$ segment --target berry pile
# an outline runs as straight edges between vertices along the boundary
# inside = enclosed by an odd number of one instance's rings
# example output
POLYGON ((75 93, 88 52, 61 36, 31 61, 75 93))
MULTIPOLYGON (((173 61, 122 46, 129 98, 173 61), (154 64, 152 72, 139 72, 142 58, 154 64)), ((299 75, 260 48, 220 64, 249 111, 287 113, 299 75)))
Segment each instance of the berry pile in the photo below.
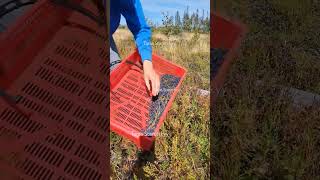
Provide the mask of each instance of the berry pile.
POLYGON ((172 93, 178 84, 180 80, 180 78, 175 76, 166 74, 166 75, 161 76, 160 86, 160 90, 158 96, 152 98, 152 102, 149 111, 149 120, 147 123, 147 127, 144 133, 145 136, 152 136, 153 133, 166 106, 170 99, 172 93))
POLYGON ((224 56, 227 54, 228 50, 224 49, 216 48, 211 48, 211 53, 210 51, 211 55, 210 54, 211 58, 211 69, 210 67, 211 71, 211 76, 212 78, 215 77, 218 71, 224 60, 224 56))

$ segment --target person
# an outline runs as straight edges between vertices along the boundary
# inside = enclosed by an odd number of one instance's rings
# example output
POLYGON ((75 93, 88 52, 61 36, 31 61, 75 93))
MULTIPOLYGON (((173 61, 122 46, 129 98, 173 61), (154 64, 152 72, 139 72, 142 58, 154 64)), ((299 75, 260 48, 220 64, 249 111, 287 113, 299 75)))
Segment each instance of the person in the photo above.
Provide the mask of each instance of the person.
POLYGON ((110 38, 110 67, 111 71, 117 66, 121 59, 118 52, 115 42, 112 36, 119 26, 120 25, 121 15, 125 18, 127 25, 129 29, 132 33, 134 37, 136 45, 142 61, 143 67, 143 73, 146 86, 149 92, 154 96, 158 95, 160 87, 160 81, 159 76, 156 72, 153 66, 152 61, 151 28, 147 25, 140 0, 110 0, 110 32, 109 36, 110 38))

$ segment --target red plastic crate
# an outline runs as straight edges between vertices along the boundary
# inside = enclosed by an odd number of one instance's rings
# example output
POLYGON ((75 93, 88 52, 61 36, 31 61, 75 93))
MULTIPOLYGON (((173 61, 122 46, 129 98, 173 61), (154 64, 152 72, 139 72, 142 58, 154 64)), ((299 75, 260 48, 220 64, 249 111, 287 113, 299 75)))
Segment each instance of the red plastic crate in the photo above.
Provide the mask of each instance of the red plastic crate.
MULTIPOLYGON (((74 12, 67 8, 61 6, 57 6, 51 3, 50 0, 39 0, 36 4, 3 33, 0 33, 0 54, 1 52, 0 61, 0 87, 5 88, 9 87, 12 82, 19 76, 32 61, 39 51, 46 46, 46 45, 62 27, 69 27, 73 29, 78 29, 87 33, 95 33, 98 37, 107 33, 103 26, 100 27, 94 22, 87 17, 77 12, 74 12), (74 14, 70 17, 72 12, 74 14)), ((95 12, 95 7, 88 0, 83 2, 87 2, 85 6, 88 10, 95 12)), ((84 0, 69 0, 75 3, 80 3, 84 0)), ((104 58, 107 58, 107 54, 103 53, 104 58)))
POLYGON ((1 153, 2 158, 0 162, 0 170, 8 171, 12 174, 20 178, 27 179, 78 179, 84 179, 89 180, 93 179, 100 180, 108 179, 109 176, 107 160, 108 156, 107 151, 109 147, 104 143, 96 143, 94 138, 90 139, 88 138, 87 133, 89 134, 92 129, 84 124, 84 133, 79 133, 79 129, 75 128, 70 128, 62 127, 66 124, 61 124, 61 126, 57 126, 55 132, 49 132, 45 130, 42 130, 26 138, 16 141, 10 143, 11 150, 6 152, 1 153), (78 140, 82 137, 81 141, 78 140))
MULTIPOLYGON (((241 43, 247 31, 246 27, 241 23, 235 20, 231 20, 227 18, 221 16, 211 12, 211 26, 210 49, 217 48, 228 50, 223 59, 223 61, 218 70, 217 75, 216 73, 214 77, 212 72, 211 75, 211 88, 213 92, 211 97, 214 102, 219 92, 222 87, 228 72, 230 68, 233 61, 234 61, 241 43)), ((211 57, 215 56, 211 53, 211 57)), ((212 63, 211 61, 211 65, 215 65, 212 63)), ((215 68, 214 66, 210 69, 215 68)))
MULTIPOLYGON (((100 111, 104 116, 104 111, 99 104, 107 105, 107 101, 104 95, 108 88, 105 83, 107 79, 106 65, 107 53, 104 40, 98 38, 94 35, 77 28, 70 27, 66 21, 83 23, 89 20, 74 12, 71 17, 62 19, 57 17, 59 21, 57 31, 53 34, 45 28, 43 28, 41 23, 35 23, 47 17, 40 13, 51 12, 53 17, 61 11, 66 10, 54 6, 48 2, 38 4, 38 8, 30 14, 29 20, 29 24, 36 28, 40 28, 39 33, 46 37, 47 41, 41 43, 42 49, 37 49, 39 44, 27 44, 31 46, 22 46, 19 55, 14 51, 24 42, 33 40, 39 42, 38 38, 30 39, 34 32, 23 31, 30 28, 27 26, 23 30, 16 25, 17 29, 12 29, 12 32, 17 32, 17 39, 13 38, 13 42, 0 41, 0 47, 5 49, 5 44, 11 48, 7 51, 1 51, 0 61, 11 65, 6 71, 5 76, 0 76, 1 82, 0 87, 10 95, 21 96, 16 107, 24 110, 25 114, 41 114, 45 117, 54 121, 59 122, 63 120, 64 113, 68 116, 72 115, 70 111, 78 104, 89 106, 89 102, 95 104, 94 111, 100 111), (29 56, 30 51, 34 52, 33 56, 29 56), (56 110, 56 112, 50 111, 50 107, 56 110), (82 102, 78 100, 83 100, 88 102, 82 102)), ((0 109, 1 120, 12 118, 19 119, 22 113, 18 113, 15 108, 12 112, 3 107, 10 107, 9 104, 4 102, 0 109), (12 113, 16 116, 11 115, 12 113)), ((91 27, 104 32, 104 28, 99 29, 94 23, 91 27)), ((22 20, 21 24, 26 23, 22 20)), ((90 7, 89 4, 85 5, 90 7)))
POLYGON ((114 69, 110 76, 111 93, 110 96, 110 119, 110 126, 111 130, 131 140, 139 147, 145 150, 150 150, 168 111, 169 111, 174 99, 177 94, 182 82, 185 77, 186 73, 185 69, 168 61, 163 58, 153 54, 152 60, 155 70, 161 75, 168 74, 180 77, 180 81, 174 90, 166 107, 160 118, 152 136, 146 136, 143 134, 149 119, 149 108, 152 98, 148 93, 143 76, 143 71, 136 66, 142 66, 140 62, 141 59, 137 51, 122 61, 118 67, 114 69), (128 61, 132 62, 130 64, 126 63, 128 61))
MULTIPOLYGON (((35 7, 6 32, 1 34, 0 45, 0 61, 5 67, 4 74, 0 75, 0 87, 5 90, 7 94, 21 96, 16 105, 12 107, 0 97, 0 146, 5 148, 0 149, 1 157, 8 157, 15 154, 19 155, 18 161, 10 162, 0 159, 0 168, 8 170, 20 178, 27 179, 108 179, 109 125, 107 110, 108 103, 107 68, 108 60, 106 42, 102 36, 106 33, 105 28, 93 22, 85 16, 65 8, 56 6, 47 1, 40 1, 35 7), (29 116, 25 116, 15 108, 20 109, 29 116)), ((84 1, 81 5, 95 12, 95 7, 88 1, 84 1)))

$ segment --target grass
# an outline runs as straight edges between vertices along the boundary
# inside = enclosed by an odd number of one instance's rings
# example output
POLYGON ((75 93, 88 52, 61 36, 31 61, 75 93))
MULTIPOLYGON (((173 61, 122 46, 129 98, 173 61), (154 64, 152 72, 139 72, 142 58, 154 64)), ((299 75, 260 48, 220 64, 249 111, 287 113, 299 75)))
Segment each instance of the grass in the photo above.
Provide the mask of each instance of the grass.
MULTIPOLYGON (((209 34, 198 34, 184 33, 179 36, 172 36, 168 37, 158 32, 153 34, 153 48, 154 52, 184 67, 188 70, 187 76, 166 118, 165 122, 160 131, 160 135, 156 139, 154 152, 147 154, 140 151, 129 141, 111 132, 111 143, 112 179, 124 179, 128 178, 137 179, 208 179, 209 175, 209 97, 200 97, 196 95, 197 88, 209 90, 209 75, 210 71, 209 60, 209 34)), ((122 58, 126 57, 134 51, 135 47, 132 37, 128 30, 119 29, 115 34, 114 37, 122 58)))
POLYGON ((320 94, 320 63, 319 59, 320 51, 319 34, 320 4, 315 1, 297 1, 285 0, 281 1, 273 0, 269 1, 261 0, 227 0, 217 3, 219 12, 223 12, 229 16, 236 17, 248 26, 249 32, 241 48, 241 53, 228 76, 226 83, 215 105, 215 115, 211 128, 212 162, 211 171, 213 179, 320 179, 320 146, 319 142, 320 136, 320 112, 319 103, 308 107, 296 108, 292 106, 292 100, 287 93, 281 93, 280 85, 320 94), (257 81, 263 81, 262 85, 257 85, 257 81))

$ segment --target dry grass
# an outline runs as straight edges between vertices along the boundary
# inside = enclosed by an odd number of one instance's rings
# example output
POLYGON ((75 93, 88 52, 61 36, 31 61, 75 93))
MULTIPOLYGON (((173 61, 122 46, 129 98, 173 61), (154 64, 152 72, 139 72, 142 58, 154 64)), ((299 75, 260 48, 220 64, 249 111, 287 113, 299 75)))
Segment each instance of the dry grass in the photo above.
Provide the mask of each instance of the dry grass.
POLYGON ((296 109, 291 106, 291 100, 286 94, 280 93, 279 89, 274 87, 280 85, 320 94, 320 64, 319 57, 320 53, 319 24, 320 14, 318 1, 282 1, 248 0, 242 1, 226 0, 219 3, 219 10, 232 16, 239 17, 241 21, 248 25, 250 32, 242 46, 242 53, 231 72, 216 105, 216 115, 212 125, 212 170, 213 176, 219 179, 320 179, 320 143, 320 110, 318 105, 296 109), (255 85, 258 80, 264 82, 262 86, 255 85))
MULTIPOLYGON (((153 47, 155 51, 161 50, 162 51, 169 51, 171 52, 180 45, 177 43, 185 43, 185 45, 192 44, 192 48, 187 49, 193 51, 193 53, 201 52, 204 53, 208 52, 210 47, 208 34, 198 34, 197 33, 196 38, 194 33, 187 32, 183 32, 179 35, 166 36, 160 32, 156 32, 152 34, 153 42, 153 47), (191 43, 193 42, 191 41, 197 41, 195 42, 191 43)), ((129 30, 127 29, 119 29, 114 33, 113 37, 114 37, 116 42, 118 43, 122 43, 122 41, 132 40, 133 36, 129 30)))

